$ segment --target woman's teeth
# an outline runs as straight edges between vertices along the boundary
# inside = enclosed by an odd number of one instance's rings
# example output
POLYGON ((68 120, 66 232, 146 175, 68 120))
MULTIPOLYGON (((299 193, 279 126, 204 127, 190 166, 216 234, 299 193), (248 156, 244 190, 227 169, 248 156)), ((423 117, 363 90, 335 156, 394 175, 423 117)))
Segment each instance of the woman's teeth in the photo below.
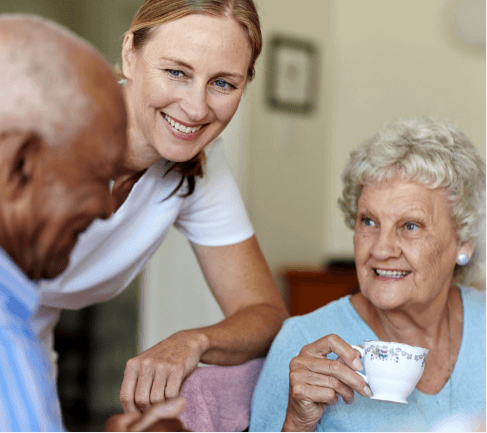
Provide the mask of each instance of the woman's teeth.
POLYGON ((176 122, 166 114, 164 114, 164 118, 169 122, 174 129, 180 132, 187 133, 193 133, 200 130, 201 129, 203 125, 201 125, 194 127, 187 127, 176 122))
POLYGON ((409 274, 409 272, 403 271, 391 271, 387 270, 375 269, 375 272, 378 276, 390 278, 401 278, 409 274))

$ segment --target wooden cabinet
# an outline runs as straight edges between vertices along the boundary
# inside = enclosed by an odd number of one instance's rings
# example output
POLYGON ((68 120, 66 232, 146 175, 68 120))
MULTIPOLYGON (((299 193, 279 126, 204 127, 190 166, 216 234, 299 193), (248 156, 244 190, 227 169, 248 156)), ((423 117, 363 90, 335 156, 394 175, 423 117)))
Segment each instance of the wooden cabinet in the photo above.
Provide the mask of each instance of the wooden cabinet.
POLYGON ((358 282, 355 267, 353 260, 337 260, 330 262, 322 267, 301 265, 291 266, 287 266, 282 270, 281 274, 284 284, 284 297, 291 316, 306 314, 332 301, 340 298, 348 294, 358 293, 358 282))

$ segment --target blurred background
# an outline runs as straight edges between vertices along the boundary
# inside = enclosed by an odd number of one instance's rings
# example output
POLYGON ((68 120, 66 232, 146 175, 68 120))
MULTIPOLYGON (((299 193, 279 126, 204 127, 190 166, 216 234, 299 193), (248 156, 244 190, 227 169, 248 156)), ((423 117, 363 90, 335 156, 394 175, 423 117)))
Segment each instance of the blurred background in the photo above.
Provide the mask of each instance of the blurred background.
MULTIPOLYGON (((227 157, 240 187, 259 241, 280 290, 294 315, 321 306, 316 291, 302 293, 302 287, 323 287, 337 276, 342 276, 344 294, 354 285, 352 234, 345 226, 336 205, 341 189, 340 174, 351 151, 386 122, 425 115, 449 119, 459 125, 485 157, 486 128, 485 69, 485 0, 318 0, 256 0, 260 15, 265 43, 263 52, 256 66, 256 78, 248 87, 238 112, 225 132, 227 157), (295 108, 306 105, 308 109, 279 108, 272 100, 295 101, 295 108), (277 37, 288 44, 270 44, 277 37)), ((207 287, 198 265, 186 240, 173 230, 144 271, 123 294, 111 301, 82 310, 64 312, 56 331, 56 346, 61 355, 59 386, 67 428, 73 430, 99 430, 107 415, 121 411, 119 392, 126 361, 178 330, 207 325, 224 318, 207 287)), ((11 12, 33 13, 47 17, 67 26, 97 47, 113 65, 119 61, 122 38, 142 0, 1 0, 0 13, 11 12)))

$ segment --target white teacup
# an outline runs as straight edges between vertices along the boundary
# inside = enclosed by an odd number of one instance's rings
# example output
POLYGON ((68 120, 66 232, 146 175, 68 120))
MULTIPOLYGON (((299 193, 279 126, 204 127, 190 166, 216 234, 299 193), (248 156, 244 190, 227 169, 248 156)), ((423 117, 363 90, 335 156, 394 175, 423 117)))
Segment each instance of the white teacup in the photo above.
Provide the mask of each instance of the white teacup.
POLYGON ((397 403, 408 404, 407 398, 412 392, 423 373, 427 354, 429 350, 421 347, 417 347, 395 342, 375 341, 364 341, 363 347, 352 345, 352 347, 359 351, 362 357, 366 375, 359 373, 364 379, 372 390, 373 395, 370 399, 397 403))

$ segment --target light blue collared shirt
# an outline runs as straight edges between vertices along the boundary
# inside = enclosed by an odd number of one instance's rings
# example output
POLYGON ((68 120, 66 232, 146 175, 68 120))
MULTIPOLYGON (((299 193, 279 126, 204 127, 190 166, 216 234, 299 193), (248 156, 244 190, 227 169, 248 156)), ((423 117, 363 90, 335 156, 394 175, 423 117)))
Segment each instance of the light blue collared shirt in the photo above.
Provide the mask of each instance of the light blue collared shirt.
POLYGON ((30 280, 0 247, 0 431, 64 431, 58 395, 49 360, 44 348, 32 329, 31 320, 39 305, 39 297, 36 284, 30 280))

